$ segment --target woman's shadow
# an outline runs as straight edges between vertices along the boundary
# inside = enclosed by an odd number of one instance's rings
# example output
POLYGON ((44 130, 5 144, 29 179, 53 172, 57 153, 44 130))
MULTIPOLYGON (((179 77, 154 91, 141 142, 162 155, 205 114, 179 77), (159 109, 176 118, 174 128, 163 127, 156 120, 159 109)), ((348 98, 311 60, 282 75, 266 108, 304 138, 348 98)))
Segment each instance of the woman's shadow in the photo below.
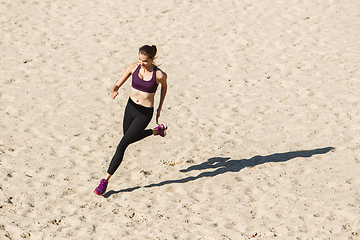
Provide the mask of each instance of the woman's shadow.
MULTIPOLYGON (((255 156, 249 159, 234 160, 230 160, 230 158, 216 157, 208 159, 206 162, 188 167, 188 168, 180 170, 180 172, 185 172, 207 170, 207 171, 201 173, 196 176, 191 176, 180 179, 174 180, 168 180, 158 183, 145 186, 145 188, 158 187, 170 184, 191 182, 201 178, 212 177, 229 172, 238 172, 246 167, 254 167, 254 166, 269 162, 284 162, 296 158, 300 157, 307 158, 319 154, 324 154, 335 149, 336 148, 330 147, 308 150, 297 151, 282 153, 278 153, 266 156, 255 156)), ((131 192, 137 189, 141 188, 141 185, 136 187, 115 191, 111 190, 104 195, 105 199, 109 197, 113 194, 124 192, 131 192)))

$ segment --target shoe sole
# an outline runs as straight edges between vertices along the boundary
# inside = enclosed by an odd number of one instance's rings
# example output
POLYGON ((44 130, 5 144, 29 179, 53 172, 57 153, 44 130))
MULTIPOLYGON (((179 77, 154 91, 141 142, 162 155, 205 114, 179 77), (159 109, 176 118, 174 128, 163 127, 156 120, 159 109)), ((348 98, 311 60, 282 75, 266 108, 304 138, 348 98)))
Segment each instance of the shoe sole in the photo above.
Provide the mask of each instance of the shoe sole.
POLYGON ((164 126, 164 136, 161 137, 165 137, 167 134, 166 130, 168 129, 168 126, 164 123, 161 124, 164 126))
POLYGON ((94 191, 94 193, 100 196, 103 196, 103 194, 101 194, 96 191, 94 191))

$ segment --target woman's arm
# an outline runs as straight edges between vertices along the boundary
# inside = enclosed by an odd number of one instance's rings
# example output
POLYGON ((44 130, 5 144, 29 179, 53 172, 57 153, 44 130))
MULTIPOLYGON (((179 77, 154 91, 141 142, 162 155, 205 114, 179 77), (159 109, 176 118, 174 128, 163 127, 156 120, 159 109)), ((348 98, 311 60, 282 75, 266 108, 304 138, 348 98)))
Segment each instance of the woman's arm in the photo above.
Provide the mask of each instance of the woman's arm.
POLYGON ((138 63, 132 63, 127 67, 119 79, 116 83, 112 88, 111 93, 112 98, 115 99, 115 97, 119 94, 118 91, 120 87, 124 84, 131 75, 135 68, 136 68, 137 64, 138 63))
POLYGON ((163 102, 164 102, 167 91, 167 74, 163 72, 160 69, 159 74, 158 82, 161 83, 161 90, 159 106, 158 106, 156 118, 156 122, 158 125, 158 120, 160 116, 161 111, 163 106, 163 102))

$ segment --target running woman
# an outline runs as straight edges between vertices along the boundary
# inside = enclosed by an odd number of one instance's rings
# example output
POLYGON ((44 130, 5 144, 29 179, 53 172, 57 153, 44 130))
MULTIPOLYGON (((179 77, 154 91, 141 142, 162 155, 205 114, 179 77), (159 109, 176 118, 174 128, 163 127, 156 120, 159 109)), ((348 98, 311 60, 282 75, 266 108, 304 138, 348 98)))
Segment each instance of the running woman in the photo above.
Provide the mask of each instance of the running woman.
POLYGON ((125 150, 130 144, 138 141, 152 135, 159 135, 165 138, 167 127, 165 123, 159 125, 153 129, 146 129, 152 118, 154 110, 154 97, 157 90, 158 84, 161 84, 161 91, 159 104, 156 113, 156 122, 158 125, 158 122, 167 90, 167 74, 153 64, 157 51, 156 46, 145 45, 139 48, 139 62, 135 62, 129 65, 116 83, 112 88, 111 93, 112 98, 115 99, 118 94, 119 89, 127 80, 132 75, 132 82, 130 95, 125 110, 123 122, 123 136, 109 165, 106 178, 102 179, 99 186, 95 189, 95 193, 102 196, 106 191, 108 182, 123 160, 125 150))

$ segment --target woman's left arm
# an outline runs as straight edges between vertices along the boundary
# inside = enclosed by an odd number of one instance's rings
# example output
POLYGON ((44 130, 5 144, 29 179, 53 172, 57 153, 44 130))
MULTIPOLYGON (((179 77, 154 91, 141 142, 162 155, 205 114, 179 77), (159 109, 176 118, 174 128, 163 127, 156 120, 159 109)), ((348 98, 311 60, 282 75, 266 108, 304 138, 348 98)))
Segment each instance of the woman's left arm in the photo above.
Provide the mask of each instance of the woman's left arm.
POLYGON ((156 118, 156 122, 158 125, 158 120, 160 116, 161 111, 163 106, 163 102, 164 102, 167 91, 167 74, 164 72, 160 70, 159 72, 159 76, 158 81, 161 85, 160 101, 159 104, 157 111, 156 118))

